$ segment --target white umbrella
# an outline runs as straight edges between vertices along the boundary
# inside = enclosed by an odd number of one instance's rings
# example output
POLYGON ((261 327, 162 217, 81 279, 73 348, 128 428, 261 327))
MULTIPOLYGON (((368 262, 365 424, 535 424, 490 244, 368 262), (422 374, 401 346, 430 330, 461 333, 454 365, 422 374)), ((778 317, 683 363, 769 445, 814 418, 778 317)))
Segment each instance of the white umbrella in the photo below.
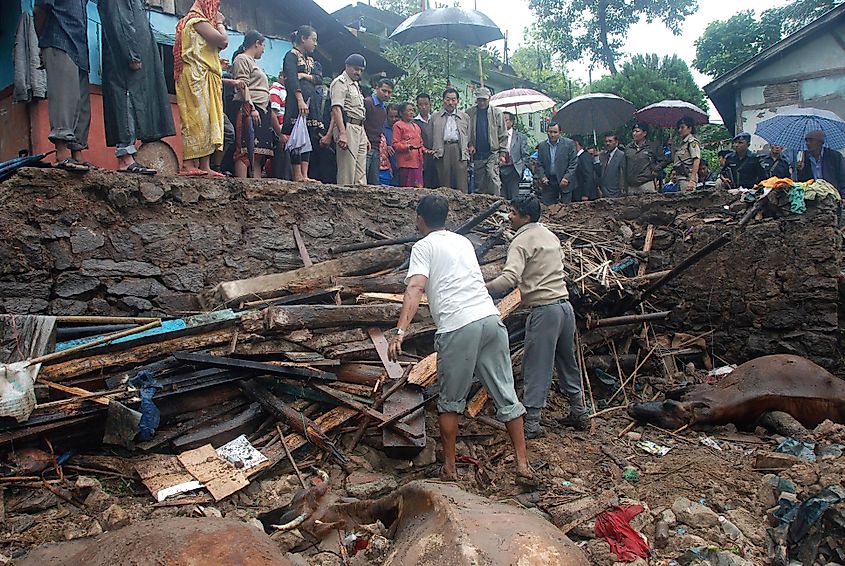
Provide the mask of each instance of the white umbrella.
POLYGON ((490 100, 490 105, 502 109, 511 111, 515 114, 528 114, 545 110, 552 108, 555 104, 554 100, 542 93, 532 89, 520 88, 515 88, 500 92, 492 96, 490 100))
POLYGON ((608 132, 614 130, 624 124, 633 117, 636 108, 631 102, 616 95, 608 93, 592 93, 576 97, 567 102, 557 113, 551 121, 560 125, 561 129, 568 133, 592 133, 595 141, 596 132, 608 132))

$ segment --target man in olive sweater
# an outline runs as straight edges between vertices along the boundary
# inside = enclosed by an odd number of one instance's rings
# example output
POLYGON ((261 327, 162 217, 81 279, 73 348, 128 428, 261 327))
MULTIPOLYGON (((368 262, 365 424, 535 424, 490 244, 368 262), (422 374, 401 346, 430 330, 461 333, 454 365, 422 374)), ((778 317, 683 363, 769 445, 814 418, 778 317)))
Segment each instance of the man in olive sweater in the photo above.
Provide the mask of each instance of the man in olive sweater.
POLYGON ((531 309, 527 322, 522 370, 524 383, 525 438, 536 438, 543 435, 540 419, 552 381, 554 367, 558 369, 559 389, 570 400, 570 415, 560 423, 584 431, 589 424, 575 351, 575 318, 573 309, 568 300, 568 293, 564 276, 560 241, 556 235, 540 223, 540 202, 534 195, 519 196, 511 201, 509 217, 516 234, 509 247, 503 274, 486 284, 491 294, 500 294, 515 287, 520 289, 523 304, 531 309))

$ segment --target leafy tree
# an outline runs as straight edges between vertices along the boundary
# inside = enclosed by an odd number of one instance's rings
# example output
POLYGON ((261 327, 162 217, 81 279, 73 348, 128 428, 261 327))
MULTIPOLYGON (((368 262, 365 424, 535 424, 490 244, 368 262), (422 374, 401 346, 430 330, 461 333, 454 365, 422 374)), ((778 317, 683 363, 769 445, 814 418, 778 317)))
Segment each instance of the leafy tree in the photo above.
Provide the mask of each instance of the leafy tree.
POLYGON ((389 11, 407 18, 408 17, 421 11, 421 4, 420 0, 376 0, 375 7, 385 11, 389 11))
POLYGON ((553 57, 549 51, 537 44, 518 47, 510 58, 510 65, 518 75, 540 86, 543 91, 558 101, 565 101, 583 92, 584 84, 580 81, 568 79, 566 67, 559 59, 553 57))
POLYGON ((637 55, 624 64, 617 74, 604 77, 592 83, 591 91, 612 93, 631 101, 638 109, 665 99, 676 99, 692 103, 702 108, 707 108, 703 91, 697 86, 686 63, 677 56, 668 56, 661 58, 653 54, 648 55, 637 55))
POLYGON ((784 6, 769 9, 763 12, 759 18, 755 17, 752 11, 741 12, 726 20, 711 22, 700 37, 696 41, 696 57, 693 63, 694 68, 707 75, 714 77, 724 74, 777 42, 785 36, 801 28, 842 2, 844 0, 793 0, 784 6))
POLYGON ((650 22, 659 20, 676 35, 680 34, 683 21, 698 8, 696 0, 529 0, 529 7, 536 12, 540 36, 568 61, 580 60, 585 57, 591 61, 607 68, 611 74, 617 74, 617 61, 621 55, 620 51, 630 27, 643 19, 650 22))

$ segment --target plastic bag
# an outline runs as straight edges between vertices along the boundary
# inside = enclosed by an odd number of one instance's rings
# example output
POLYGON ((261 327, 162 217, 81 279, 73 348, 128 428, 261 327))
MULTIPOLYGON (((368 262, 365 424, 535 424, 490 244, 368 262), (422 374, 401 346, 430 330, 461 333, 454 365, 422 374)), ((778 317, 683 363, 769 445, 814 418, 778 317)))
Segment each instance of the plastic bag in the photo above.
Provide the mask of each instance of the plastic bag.
POLYGON ((34 391, 34 383, 42 364, 31 365, 28 360, 7 364, 0 364, 0 417, 13 417, 19 422, 27 421, 36 404, 36 399, 34 391))
POLYGON ((300 114, 295 123, 285 147, 286 151, 296 155, 312 151, 312 145, 306 123, 306 118, 304 114, 300 114))

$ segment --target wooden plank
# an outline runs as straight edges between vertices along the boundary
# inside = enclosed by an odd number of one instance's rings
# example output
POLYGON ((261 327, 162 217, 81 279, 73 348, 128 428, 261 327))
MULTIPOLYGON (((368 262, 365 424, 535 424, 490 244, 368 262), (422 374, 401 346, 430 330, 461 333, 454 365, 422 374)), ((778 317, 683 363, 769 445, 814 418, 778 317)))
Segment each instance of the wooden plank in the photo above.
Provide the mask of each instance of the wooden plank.
MULTIPOLYGON (((340 393, 327 386, 316 384, 310 384, 311 387, 325 394, 343 404, 355 410, 380 422, 385 422, 390 418, 387 415, 352 399, 348 396, 340 393)), ((392 423, 391 427, 409 438, 414 439, 421 437, 420 433, 401 423, 392 423)))
POLYGON ((249 481, 243 473, 229 462, 221 458, 209 443, 199 448, 179 454, 178 459, 189 473, 199 481, 203 483, 214 499, 219 501, 249 485, 249 481))
POLYGON ((283 366, 236 358, 231 358, 180 351, 173 354, 177 360, 196 365, 256 373, 279 375, 290 378, 313 379, 319 379, 325 381, 336 381, 335 375, 329 372, 308 368, 283 366))
MULTIPOLYGON (((411 370, 408 382, 425 388, 435 384, 437 380, 437 370, 436 353, 432 353, 421 361, 415 366, 411 370)), ((515 289, 501 300, 497 306, 502 320, 504 320, 514 312, 521 305, 521 295, 518 289, 515 289)))
POLYGON ((176 456, 160 454, 152 454, 134 462, 135 470, 140 477, 142 482, 148 489, 154 498, 158 499, 158 493, 163 489, 193 481, 194 477, 184 468, 176 456))
MULTIPOLYGON (((288 272, 264 275, 247 279, 219 283, 209 294, 201 294, 200 299, 207 308, 223 304, 236 303, 241 299, 250 300, 272 298, 291 289, 294 284, 307 281, 311 289, 328 286, 332 277, 356 275, 360 275, 395 266, 403 262, 407 254, 407 245, 396 245, 377 249, 349 254, 341 258, 329 260, 288 272)), ((310 290, 300 288, 296 291, 310 290)))
POLYGON ((66 386, 61 384, 41 379, 37 382, 50 388, 77 397, 84 396, 93 402, 107 407, 109 404, 109 400, 101 397, 94 397, 96 394, 84 389, 77 387, 66 386))
POLYGON ((143 363, 169 356, 172 352, 182 350, 196 350, 229 343, 236 330, 235 328, 225 328, 214 331, 196 335, 184 336, 163 340, 149 344, 136 346, 122 351, 99 354, 42 367, 39 376, 47 380, 57 382, 65 381, 72 378, 93 372, 101 373, 110 368, 143 363))
POLYGON ((262 410, 258 403, 253 403, 245 410, 230 419, 197 429, 173 440, 172 444, 176 450, 189 450, 206 444, 220 446, 243 434, 251 432, 264 417, 262 410))
MULTIPOLYGON (((654 225, 648 224, 643 249, 642 251, 647 254, 650 252, 652 247, 656 229, 654 225)), ((641 261, 638 270, 638 276, 645 276, 648 266, 648 261, 641 261)))
POLYGON ((266 330, 275 331, 281 331, 305 328, 311 329, 333 327, 343 327, 373 325, 393 325, 398 318, 402 306, 398 304, 374 304, 372 305, 315 305, 271 306, 266 309, 264 325, 266 330))
POLYGON ((389 345, 381 329, 373 327, 369 327, 367 332, 371 340, 388 375, 392 379, 399 379, 403 376, 403 371, 399 363, 391 361, 388 354, 389 345))
POLYGON ((230 411, 239 409, 247 403, 240 397, 223 403, 219 405, 202 410, 201 414, 169 430, 158 430, 155 435, 151 440, 142 442, 135 445, 138 450, 146 451, 166 443, 173 439, 185 434, 230 411))
POLYGON ((310 257, 304 242, 302 238, 297 224, 293 224, 293 232, 295 241, 301 258, 305 267, 308 268, 312 267, 313 263, 310 257))
MULTIPOLYGON (((403 303, 404 299, 404 293, 367 292, 359 295, 356 299, 356 303, 377 303, 384 302, 403 303)), ((420 305, 428 305, 427 297, 423 295, 420 301, 420 305)))

